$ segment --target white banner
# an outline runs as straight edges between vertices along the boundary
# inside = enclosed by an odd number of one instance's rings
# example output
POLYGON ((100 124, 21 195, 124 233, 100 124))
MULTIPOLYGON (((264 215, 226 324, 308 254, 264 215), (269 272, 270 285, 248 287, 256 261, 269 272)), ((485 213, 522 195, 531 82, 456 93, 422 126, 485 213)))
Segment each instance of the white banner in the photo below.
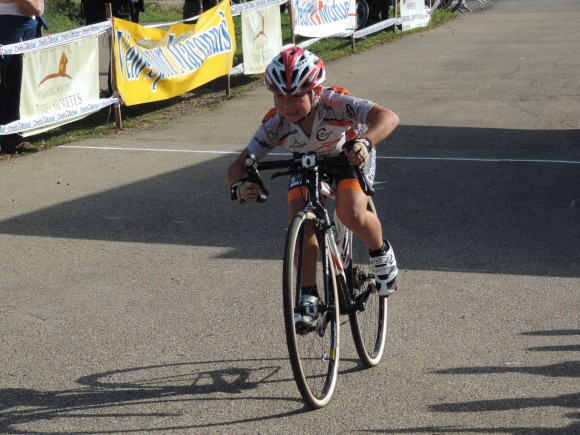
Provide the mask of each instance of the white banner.
POLYGON ((231 10, 232 16, 239 16, 242 12, 250 10, 255 10, 260 9, 273 4, 280 5, 287 3, 288 0, 252 0, 250 1, 231 4, 231 10))
POLYGON ((83 39, 90 35, 107 33, 113 27, 110 21, 104 22, 82 27, 68 31, 54 34, 5 46, 0 45, 0 56, 6 55, 19 54, 29 51, 35 50, 44 49, 69 43, 75 40, 83 39))
POLYGON ((0 125, 0 135, 7 135, 22 132, 24 136, 37 133, 40 127, 47 127, 39 130, 44 131, 62 124, 74 121, 96 112, 108 106, 114 105, 120 105, 120 100, 115 97, 110 97, 91 101, 75 108, 72 110, 67 109, 40 116, 18 120, 8 124, 0 125))
POLYGON ((418 27, 426 27, 429 23, 430 19, 429 8, 425 9, 424 0, 401 0, 400 5, 400 12, 403 31, 412 29, 418 27))
POLYGON ((264 9, 252 11, 242 11, 241 15, 242 21, 242 42, 244 61, 244 74, 258 74, 263 73, 273 57, 282 50, 283 45, 281 27, 280 8, 277 4, 264 9))
POLYGON ((294 8, 294 34, 310 37, 326 37, 336 35, 348 31, 353 32, 356 27, 356 5, 355 0, 291 0, 294 8))
POLYGON ((24 59, 20 108, 21 122, 26 123, 27 118, 40 120, 33 133, 36 134, 55 127, 54 123, 49 127, 43 125, 45 119, 53 119, 53 113, 59 113, 58 125, 74 121, 88 115, 83 108, 99 99, 98 35, 93 35, 82 40, 47 49, 24 53, 24 59))

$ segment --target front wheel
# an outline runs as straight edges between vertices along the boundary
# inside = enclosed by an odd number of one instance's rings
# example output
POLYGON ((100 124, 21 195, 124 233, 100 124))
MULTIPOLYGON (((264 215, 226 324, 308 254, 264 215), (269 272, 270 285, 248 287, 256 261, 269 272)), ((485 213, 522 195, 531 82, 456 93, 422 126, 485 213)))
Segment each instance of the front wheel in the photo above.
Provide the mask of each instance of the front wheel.
MULTIPOLYGON (((283 267, 283 302, 286 337, 291 365, 296 383, 303 399, 313 409, 324 407, 329 401, 334 391, 338 374, 339 350, 339 314, 336 304, 337 296, 333 272, 331 268, 326 276, 328 280, 328 292, 325 292, 325 275, 323 270, 326 263, 330 269, 333 265, 327 261, 324 232, 319 229, 315 215, 311 212, 300 211, 293 219, 287 235, 283 267), (303 315, 307 313, 299 306, 303 288, 310 287, 315 283, 318 290, 319 302, 313 322, 306 328, 295 324, 295 314, 303 315)), ((311 308, 308 314, 313 313, 311 308)))
MULTIPOLYGON (((351 244, 352 256, 351 263, 347 271, 353 294, 354 305, 349 314, 354 343, 361 362, 368 367, 376 366, 380 361, 384 352, 387 329, 387 299, 378 295, 374 279, 374 268, 370 261, 368 249, 364 242, 351 232, 351 244)), ((369 196, 368 210, 376 214, 375 206, 369 196)))

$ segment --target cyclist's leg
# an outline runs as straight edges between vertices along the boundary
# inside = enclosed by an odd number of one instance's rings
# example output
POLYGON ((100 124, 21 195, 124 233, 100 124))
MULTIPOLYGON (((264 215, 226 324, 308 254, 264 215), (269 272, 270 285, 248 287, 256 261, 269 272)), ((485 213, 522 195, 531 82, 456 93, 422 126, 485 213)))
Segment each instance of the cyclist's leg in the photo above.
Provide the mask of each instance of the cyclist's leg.
POLYGON ((358 185, 358 180, 355 179, 351 180, 344 180, 338 185, 336 197, 336 209, 339 219, 358 236, 362 239, 371 250, 381 249, 383 241, 381 223, 377 216, 367 210, 368 198, 361 190, 356 190, 350 187, 344 188, 348 184, 358 185))
POLYGON ((359 237, 363 240, 370 250, 376 250, 381 248, 383 243, 382 228, 381 223, 376 214, 372 213, 367 209, 368 199, 360 187, 358 180, 354 178, 341 179, 337 184, 336 203, 336 211, 340 220, 359 237))
POLYGON ((389 243, 383 237, 381 223, 377 215, 367 210, 368 199, 361 189, 357 179, 343 178, 337 182, 336 209, 339 219, 366 243, 373 263, 375 267, 375 277, 380 296, 388 296, 396 290, 398 285, 397 279, 398 271, 393 250, 389 243))
MULTIPOLYGON (((363 240, 368 247, 372 250, 380 249, 383 242, 381 222, 376 215, 367 209, 368 199, 362 190, 355 171, 354 167, 348 166, 337 168, 337 172, 334 177, 337 189, 336 198, 336 211, 339 219, 359 237, 363 240)), ((369 187, 373 185, 376 172, 376 150, 373 148, 370 153, 364 168, 363 169, 363 174, 369 187)))

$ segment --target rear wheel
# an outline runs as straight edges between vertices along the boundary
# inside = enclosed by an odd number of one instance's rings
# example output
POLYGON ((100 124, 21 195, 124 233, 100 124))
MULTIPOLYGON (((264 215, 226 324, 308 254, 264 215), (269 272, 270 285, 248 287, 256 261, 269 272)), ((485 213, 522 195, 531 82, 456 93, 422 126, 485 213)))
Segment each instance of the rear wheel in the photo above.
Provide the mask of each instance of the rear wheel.
POLYGON ((325 297, 323 265, 326 260, 323 247, 325 234, 318 230, 316 217, 313 213, 301 211, 293 218, 287 236, 283 268, 283 301, 286 336, 292 370, 299 390, 305 402, 312 408, 321 408, 329 402, 334 390, 338 374, 339 350, 339 314, 336 305, 337 296, 333 270, 328 274, 329 284, 328 298, 325 297), (310 287, 312 282, 303 271, 310 266, 305 262, 310 253, 310 258, 316 257, 316 284, 320 301, 317 309, 318 313, 312 326, 306 330, 295 325, 295 314, 304 315, 299 304, 303 287, 310 287), (304 243, 310 237, 314 237, 318 245, 310 243, 304 243))
POLYGON ((455 11, 456 11, 466 2, 463 0, 452 0, 449 5, 449 9, 454 12, 455 11))
POLYGON ((441 0, 440 2, 439 9, 445 9, 449 7, 453 1, 454 0, 441 0))
MULTIPOLYGON (((370 261, 368 249, 365 243, 355 235, 351 234, 351 239, 352 260, 347 272, 352 283, 354 306, 349 315, 354 342, 361 362, 368 367, 376 366, 380 361, 384 352, 387 329, 387 299, 378 295, 374 279, 374 268, 370 261)), ((376 214, 375 208, 371 198, 369 198, 368 209, 376 214)))
POLYGON ((362 29, 368 24, 370 12, 369 3, 365 0, 356 0, 357 25, 357 29, 362 29))

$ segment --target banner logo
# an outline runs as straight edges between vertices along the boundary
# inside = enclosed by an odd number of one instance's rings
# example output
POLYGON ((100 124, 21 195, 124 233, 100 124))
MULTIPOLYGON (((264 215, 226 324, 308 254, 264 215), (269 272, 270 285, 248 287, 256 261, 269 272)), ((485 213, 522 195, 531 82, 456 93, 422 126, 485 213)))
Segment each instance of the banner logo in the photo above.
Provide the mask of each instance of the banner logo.
POLYGON ((73 78, 67 74, 66 70, 66 66, 68 62, 68 60, 66 57, 65 53, 62 53, 59 64, 59 71, 56 73, 50 74, 45 77, 42 80, 39 84, 39 87, 43 83, 48 80, 57 78, 61 77, 70 79, 72 80, 73 78))

